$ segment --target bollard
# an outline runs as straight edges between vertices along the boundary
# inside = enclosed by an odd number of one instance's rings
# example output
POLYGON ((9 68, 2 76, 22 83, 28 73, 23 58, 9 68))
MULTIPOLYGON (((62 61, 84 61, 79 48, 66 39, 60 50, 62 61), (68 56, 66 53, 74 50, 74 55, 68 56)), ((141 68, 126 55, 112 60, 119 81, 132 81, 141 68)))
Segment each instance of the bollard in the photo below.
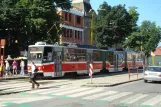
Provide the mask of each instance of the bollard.
POLYGON ((90 64, 89 70, 90 82, 92 85, 92 80, 93 70, 93 66, 90 62, 89 66, 90 64))
POLYGON ((130 79, 130 65, 128 63, 128 71, 129 81, 130 79))

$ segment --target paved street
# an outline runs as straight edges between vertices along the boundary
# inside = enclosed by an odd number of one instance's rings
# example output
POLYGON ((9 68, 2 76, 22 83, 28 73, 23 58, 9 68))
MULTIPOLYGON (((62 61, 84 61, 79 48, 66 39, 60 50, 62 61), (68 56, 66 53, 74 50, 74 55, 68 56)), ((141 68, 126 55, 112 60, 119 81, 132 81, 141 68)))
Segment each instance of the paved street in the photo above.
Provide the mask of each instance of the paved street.
MULTIPOLYGON (((60 79, 52 81, 47 80, 39 81, 42 84, 40 88, 41 89, 31 90, 30 91, 31 85, 28 81, 24 81, 22 80, 18 82, 17 80, 11 81, 6 82, 5 86, 4 87, 4 83, 0 85, 0 90, 4 89, 4 90, 0 92, 0 93, 19 92, 15 94, 4 95, 1 95, 0 100, 0 107, 6 106, 11 107, 92 107, 99 107, 97 106, 104 107, 117 107, 121 106, 134 107, 160 107, 161 105, 161 90, 160 83, 144 83, 143 80, 128 83, 121 85, 120 85, 113 87, 83 87, 76 85, 71 85, 71 81, 75 80, 73 79, 60 79)), ((79 81, 77 80, 77 78, 75 82, 79 81)), ((85 81, 84 79, 80 81, 85 81)))

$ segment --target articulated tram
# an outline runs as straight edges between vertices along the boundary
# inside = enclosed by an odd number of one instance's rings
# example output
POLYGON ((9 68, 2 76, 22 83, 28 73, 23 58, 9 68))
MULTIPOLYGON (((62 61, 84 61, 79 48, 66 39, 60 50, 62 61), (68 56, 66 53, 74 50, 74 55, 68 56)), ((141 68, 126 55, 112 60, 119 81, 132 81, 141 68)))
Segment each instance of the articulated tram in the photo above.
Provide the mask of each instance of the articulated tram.
POLYGON ((45 42, 38 42, 34 44, 36 45, 30 45, 28 49, 28 72, 31 72, 31 62, 33 61, 39 70, 38 72, 41 76, 48 77, 61 77, 65 75, 65 74, 69 75, 84 74, 88 74, 89 72, 89 64, 92 63, 93 65, 94 73, 97 72, 117 72, 125 70, 127 70, 127 65, 130 65, 130 67, 135 67, 142 68, 143 66, 143 55, 139 53, 137 53, 133 51, 128 50, 122 51, 115 51, 102 49, 98 49, 78 48, 80 47, 70 45, 66 46, 62 46, 46 44, 45 42))

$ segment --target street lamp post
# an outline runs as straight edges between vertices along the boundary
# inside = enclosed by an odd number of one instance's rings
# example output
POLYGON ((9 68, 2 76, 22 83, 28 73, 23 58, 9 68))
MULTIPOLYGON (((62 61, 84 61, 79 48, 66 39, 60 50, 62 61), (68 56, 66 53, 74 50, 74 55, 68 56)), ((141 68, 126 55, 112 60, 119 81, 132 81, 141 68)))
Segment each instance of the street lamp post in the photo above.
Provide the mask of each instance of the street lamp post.
POLYGON ((91 26, 90 41, 90 45, 93 45, 93 33, 94 21, 94 11, 92 11, 92 15, 91 26))
MULTIPOLYGON (((92 8, 91 10, 90 8, 89 13, 92 13, 91 26, 90 39, 90 45, 93 45, 93 35, 94 31, 93 33, 94 29, 94 16, 95 12, 92 8)), ((104 9, 98 8, 100 9, 96 9, 99 11, 106 10, 104 9)))

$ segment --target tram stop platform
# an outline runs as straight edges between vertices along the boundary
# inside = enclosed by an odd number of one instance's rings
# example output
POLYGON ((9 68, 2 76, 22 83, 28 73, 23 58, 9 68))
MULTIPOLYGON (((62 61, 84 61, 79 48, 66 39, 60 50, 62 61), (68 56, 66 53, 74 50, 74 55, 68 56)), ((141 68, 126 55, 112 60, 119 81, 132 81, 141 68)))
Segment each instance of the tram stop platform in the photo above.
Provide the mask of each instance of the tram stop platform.
POLYGON ((138 73, 138 76, 137 73, 131 73, 129 78, 129 74, 128 73, 124 73, 118 74, 120 73, 114 74, 107 74, 101 77, 102 76, 97 77, 96 75, 96 78, 94 74, 93 76, 92 81, 91 83, 90 77, 88 80, 84 81, 85 84, 80 85, 82 86, 91 87, 110 87, 119 85, 127 83, 136 81, 143 80, 144 75, 142 72, 138 73))

